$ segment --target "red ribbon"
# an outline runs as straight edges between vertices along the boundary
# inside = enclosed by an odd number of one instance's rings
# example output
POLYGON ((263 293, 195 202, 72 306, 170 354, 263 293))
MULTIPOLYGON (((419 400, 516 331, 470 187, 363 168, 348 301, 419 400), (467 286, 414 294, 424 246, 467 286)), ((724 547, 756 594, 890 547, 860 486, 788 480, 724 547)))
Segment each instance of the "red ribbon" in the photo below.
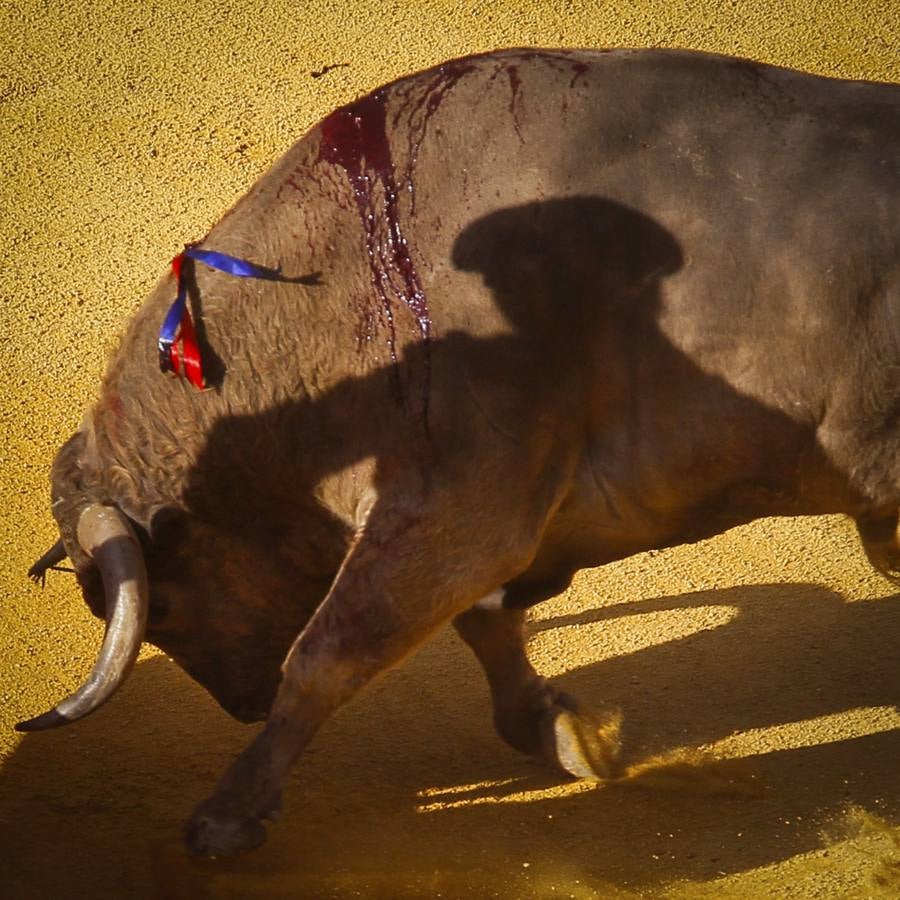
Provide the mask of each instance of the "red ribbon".
POLYGON ((182 270, 186 254, 182 252, 172 259, 171 267, 177 283, 178 296, 182 301, 181 317, 177 334, 168 348, 170 370, 176 374, 183 374, 194 387, 203 390, 206 386, 195 329, 186 300, 186 286, 183 279, 182 270), (179 353, 178 342, 180 338, 183 352, 179 353))

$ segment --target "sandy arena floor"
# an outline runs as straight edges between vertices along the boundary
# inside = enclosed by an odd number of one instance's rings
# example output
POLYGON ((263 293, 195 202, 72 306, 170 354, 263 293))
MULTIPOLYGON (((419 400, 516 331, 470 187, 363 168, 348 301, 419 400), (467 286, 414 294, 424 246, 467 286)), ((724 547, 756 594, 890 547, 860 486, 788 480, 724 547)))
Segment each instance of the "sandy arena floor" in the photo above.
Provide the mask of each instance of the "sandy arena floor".
POLYGON ((453 56, 507 45, 669 45, 727 52, 832 75, 900 81, 900 6, 893 0, 634 0, 618 2, 289 2, 24 2, 0 8, 0 472, 0 894, 6 898, 129 897, 504 897, 884 897, 900 895, 900 664, 900 605, 895 590, 871 572, 844 520, 764 521, 697 546, 642 556, 581 575, 571 590, 536 611, 531 649, 537 667, 583 698, 620 704, 625 711, 625 752, 633 762, 680 748, 708 748, 744 764, 749 791, 716 793, 705 780, 671 791, 561 783, 506 748, 492 733, 485 687, 469 653, 447 633, 336 716, 296 770, 283 820, 261 852, 223 866, 190 863, 180 850, 179 825, 253 731, 234 723, 166 658, 147 648, 124 691, 94 717, 60 732, 17 737, 12 724, 50 706, 75 686, 93 662, 101 633, 66 575, 51 575, 43 592, 24 579, 27 567, 56 537, 49 511, 46 476, 56 448, 76 427, 122 324, 183 242, 199 237, 292 141, 333 107, 389 79, 453 56), (311 72, 345 62, 318 79, 311 72))

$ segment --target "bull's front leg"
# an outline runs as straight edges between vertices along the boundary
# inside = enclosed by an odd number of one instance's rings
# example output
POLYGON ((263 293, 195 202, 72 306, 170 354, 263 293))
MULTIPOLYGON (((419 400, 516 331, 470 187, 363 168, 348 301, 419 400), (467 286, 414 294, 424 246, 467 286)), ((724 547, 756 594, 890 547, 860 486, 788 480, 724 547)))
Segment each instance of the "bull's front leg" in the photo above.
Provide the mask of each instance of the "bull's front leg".
POLYGON ((350 550, 329 593, 290 650, 283 666, 283 678, 264 729, 223 775, 213 795, 198 807, 184 829, 188 852, 209 857, 234 855, 254 848, 266 840, 263 820, 273 818, 280 805, 281 788, 296 760, 325 719, 377 675, 402 659, 439 627, 495 585, 496 563, 478 536, 419 521, 411 524, 373 516, 350 550))
POLYGON ((524 630, 524 610, 475 606, 454 618, 455 629, 477 656, 486 674, 492 695, 494 722, 499 735, 514 748, 579 778, 603 779, 611 776, 618 749, 618 713, 602 715, 587 709, 572 696, 562 691, 537 673, 527 657, 524 630))

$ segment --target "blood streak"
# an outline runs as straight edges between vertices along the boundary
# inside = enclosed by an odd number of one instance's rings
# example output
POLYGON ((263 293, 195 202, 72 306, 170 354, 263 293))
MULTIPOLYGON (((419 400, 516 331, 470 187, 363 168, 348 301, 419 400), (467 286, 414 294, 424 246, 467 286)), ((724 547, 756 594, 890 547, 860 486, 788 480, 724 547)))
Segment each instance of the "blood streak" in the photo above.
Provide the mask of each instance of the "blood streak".
POLYGON ((322 122, 319 159, 344 169, 349 181, 365 236, 365 248, 373 287, 379 300, 389 333, 389 344, 392 361, 397 362, 396 331, 391 294, 395 295, 412 311, 424 342, 430 339, 430 321, 426 299, 399 220, 397 179, 386 127, 385 92, 380 90, 334 112, 322 122), (380 211, 375 191, 376 183, 381 185, 382 199, 380 211))
POLYGON ((572 63, 572 71, 575 73, 569 85, 570 89, 574 87, 579 78, 583 76, 588 70, 588 66, 584 63, 572 63))
POLYGON ((415 195, 413 174, 421 145, 432 117, 439 107, 447 94, 464 75, 474 70, 474 66, 461 61, 457 61, 440 66, 419 96, 413 96, 412 91, 397 90, 401 101, 394 115, 392 123, 395 128, 400 124, 401 119, 405 118, 408 131, 408 150, 403 182, 403 186, 411 195, 411 214, 415 214, 415 195))
MULTIPOLYGON (((425 370, 425 413, 430 385, 430 349, 432 326, 427 297, 413 259, 400 217, 400 187, 387 126, 387 107, 388 89, 380 89, 334 112, 322 122, 318 160, 340 168, 345 172, 350 185, 363 231, 371 282, 387 327, 391 360, 397 363, 397 326, 394 310, 395 300, 399 300, 412 314, 424 346, 425 370)), ((394 89, 400 103, 390 123, 395 130, 404 116, 408 142, 406 164, 403 170, 403 186, 414 198, 413 171, 430 120, 448 92, 472 66, 449 64, 438 69, 421 94, 403 96, 402 86, 394 89)), ((365 315, 366 338, 372 338, 373 316, 365 315)))
POLYGON ((518 104, 519 96, 521 85, 521 79, 518 73, 518 66, 499 62, 488 82, 493 83, 501 73, 505 73, 509 81, 510 93, 510 98, 508 107, 513 123, 514 128, 521 142, 524 143, 524 138, 521 129, 521 124, 519 119, 518 104))
POLYGON ((515 130, 520 140, 524 142, 520 124, 517 106, 521 84, 517 66, 512 65, 505 68, 509 79, 511 94, 509 110, 512 117, 515 130))

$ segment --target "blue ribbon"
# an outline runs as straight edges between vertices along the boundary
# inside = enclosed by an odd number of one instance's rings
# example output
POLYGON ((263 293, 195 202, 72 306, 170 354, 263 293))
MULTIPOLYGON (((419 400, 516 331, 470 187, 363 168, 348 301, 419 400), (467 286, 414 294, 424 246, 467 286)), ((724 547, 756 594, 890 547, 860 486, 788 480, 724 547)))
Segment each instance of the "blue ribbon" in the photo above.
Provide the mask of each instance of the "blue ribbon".
POLYGON ((198 261, 211 268, 239 277, 247 277, 268 280, 274 280, 280 277, 280 270, 257 265, 221 252, 205 249, 194 246, 186 246, 184 256, 198 261))

